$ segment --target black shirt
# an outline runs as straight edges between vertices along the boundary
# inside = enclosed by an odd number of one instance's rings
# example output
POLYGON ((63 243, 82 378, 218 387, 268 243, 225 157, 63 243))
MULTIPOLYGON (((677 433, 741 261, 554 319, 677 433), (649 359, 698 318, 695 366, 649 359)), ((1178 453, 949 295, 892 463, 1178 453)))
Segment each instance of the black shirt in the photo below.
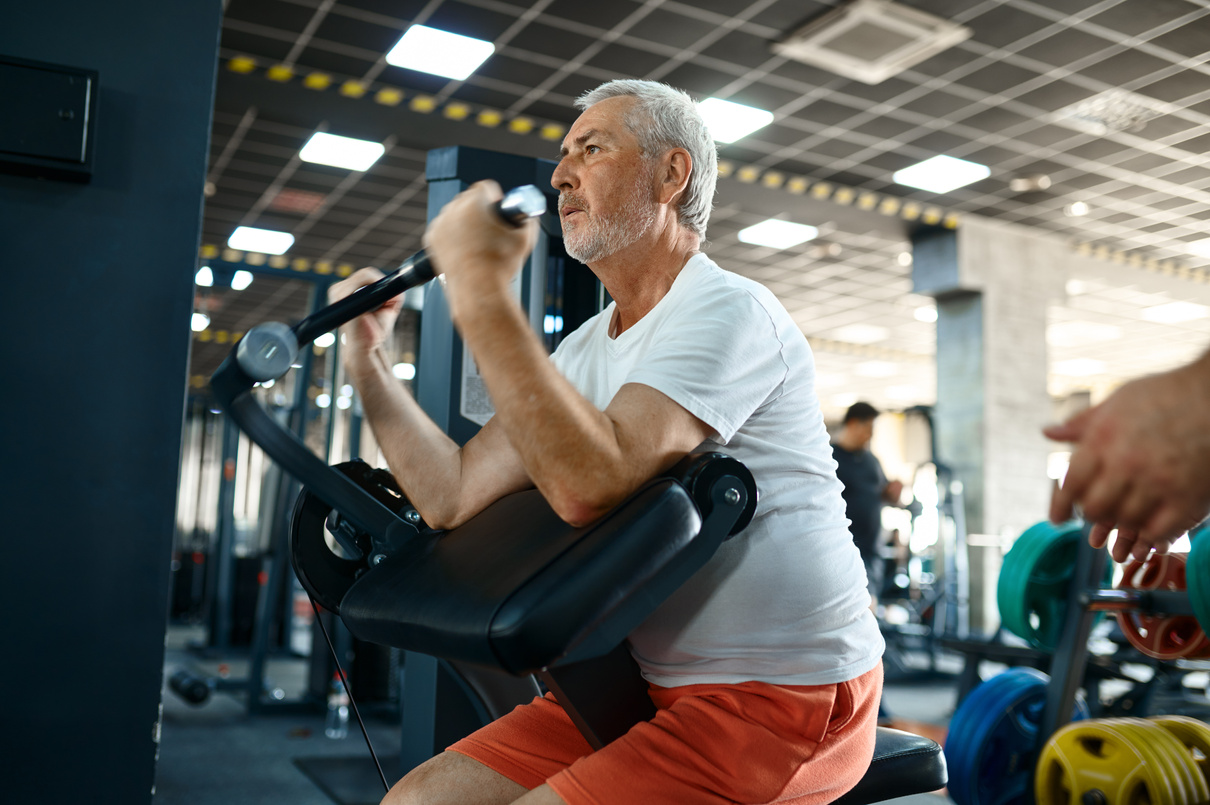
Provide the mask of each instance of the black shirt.
POLYGON ((876 548, 881 531, 882 494, 887 482, 879 461, 868 449, 851 451, 832 443, 833 455, 838 465, 837 475, 844 487, 842 494, 846 504, 846 514, 851 523, 850 530, 864 560, 876 557, 876 548))

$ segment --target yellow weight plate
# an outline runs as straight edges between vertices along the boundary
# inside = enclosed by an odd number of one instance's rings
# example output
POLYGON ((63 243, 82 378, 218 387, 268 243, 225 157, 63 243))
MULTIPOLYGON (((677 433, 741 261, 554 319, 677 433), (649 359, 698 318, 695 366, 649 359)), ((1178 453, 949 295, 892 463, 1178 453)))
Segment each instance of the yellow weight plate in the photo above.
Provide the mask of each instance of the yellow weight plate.
POLYGON ((1153 717, 1149 719, 1175 736, 1187 749, 1190 757, 1210 786, 1210 725, 1186 716, 1168 715, 1153 717))
POLYGON ((1150 751, 1157 762, 1172 782, 1177 801, 1193 805, 1206 803, 1208 798, 1205 787, 1205 780, 1190 759, 1186 749, 1172 734, 1159 725, 1143 719, 1124 718, 1117 720, 1121 729, 1134 738, 1137 747, 1144 751, 1150 751))
POLYGON ((1110 805, 1181 805, 1169 774, 1165 774, 1153 751, 1139 746, 1136 739, 1111 721, 1082 721, 1067 725, 1059 730, 1047 741, 1040 754, 1035 777, 1036 805, 1067 805, 1080 802, 1087 791, 1098 790, 1104 793, 1110 805))

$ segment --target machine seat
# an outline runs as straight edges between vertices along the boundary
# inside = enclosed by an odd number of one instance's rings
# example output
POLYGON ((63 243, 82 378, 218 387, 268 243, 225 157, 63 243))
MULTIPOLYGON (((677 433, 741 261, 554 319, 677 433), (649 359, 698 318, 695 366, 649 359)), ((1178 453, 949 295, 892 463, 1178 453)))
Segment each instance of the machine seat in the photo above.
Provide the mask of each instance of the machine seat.
POLYGON ((869 769, 855 787, 836 801, 834 805, 868 805, 890 799, 935 791, 945 787, 947 780, 947 769, 942 747, 928 738, 885 727, 878 727, 873 757, 869 769))

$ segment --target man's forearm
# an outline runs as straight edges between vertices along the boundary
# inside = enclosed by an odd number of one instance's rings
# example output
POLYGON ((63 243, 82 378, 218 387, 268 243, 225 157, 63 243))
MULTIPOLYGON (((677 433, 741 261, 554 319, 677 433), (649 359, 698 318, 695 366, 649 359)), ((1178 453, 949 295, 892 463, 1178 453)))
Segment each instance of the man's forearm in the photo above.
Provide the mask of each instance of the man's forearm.
POLYGON ((385 355, 379 350, 347 362, 350 379, 358 390, 367 419, 392 472, 405 494, 428 524, 435 527, 448 527, 460 521, 461 495, 461 449, 424 412, 393 375, 385 355))

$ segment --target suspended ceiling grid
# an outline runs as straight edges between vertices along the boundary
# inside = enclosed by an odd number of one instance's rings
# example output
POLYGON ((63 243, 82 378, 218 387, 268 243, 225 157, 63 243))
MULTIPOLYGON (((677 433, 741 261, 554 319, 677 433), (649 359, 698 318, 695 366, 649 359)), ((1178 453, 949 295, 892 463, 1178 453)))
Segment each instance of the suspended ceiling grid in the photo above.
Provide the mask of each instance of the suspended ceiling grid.
MULTIPOLYGON (((612 77, 655 78, 684 88, 696 97, 717 96, 774 111, 775 123, 719 151, 724 161, 970 214, 984 215, 1150 258, 1204 268, 1209 260, 1189 253, 1187 243, 1209 237, 1210 201, 1210 0, 1059 0, 1042 5, 1024 0, 910 0, 904 3, 972 28, 971 39, 872 87, 773 55, 768 44, 835 4, 797 0, 579 3, 567 0, 509 3, 496 0, 229 0, 223 30, 221 57, 251 56, 261 67, 284 63, 298 76, 286 84, 220 69, 203 241, 222 244, 237 224, 289 230, 297 237, 291 256, 386 266, 417 249, 425 212, 423 161, 427 148, 459 143, 552 157, 558 143, 414 111, 300 88, 301 77, 315 71, 432 97, 439 106, 452 101, 566 127, 574 118, 573 97, 612 77), (466 81, 451 81, 386 65, 383 56, 413 21, 493 41, 497 53, 466 81), (1138 129, 1093 135, 1054 121, 1058 110, 1116 87, 1132 91, 1163 112, 1138 129), (989 179, 939 196, 892 184, 890 173, 939 152, 978 161, 993 169, 989 179), (388 154, 363 175, 299 162, 297 149, 317 129, 385 141, 388 154), (317 209, 290 212, 274 207, 281 190, 302 191, 317 209), (1013 192, 1009 180, 1042 172, 1052 181, 1045 191, 1013 192), (1063 208, 1075 200, 1089 204, 1088 216, 1068 217, 1063 208)), ((914 318, 924 300, 910 295, 910 268, 901 264, 908 223, 757 186, 741 186, 734 178, 722 180, 708 250, 722 265, 761 280, 777 293, 815 344, 826 407, 860 394, 892 407, 932 401, 932 325, 914 318), (738 230, 771 214, 823 227, 821 242, 776 252, 738 243, 738 230), (843 337, 862 323, 885 327, 885 339, 853 344, 843 337)), ((1150 278, 1140 270, 1139 296, 1121 301, 1121 333, 1104 374, 1075 382, 1105 386, 1181 359, 1202 333, 1198 325, 1152 325, 1138 318, 1150 278), (1162 328, 1145 355, 1129 346, 1139 334, 1162 328)), ((1189 282, 1190 299, 1205 287, 1189 282)))

